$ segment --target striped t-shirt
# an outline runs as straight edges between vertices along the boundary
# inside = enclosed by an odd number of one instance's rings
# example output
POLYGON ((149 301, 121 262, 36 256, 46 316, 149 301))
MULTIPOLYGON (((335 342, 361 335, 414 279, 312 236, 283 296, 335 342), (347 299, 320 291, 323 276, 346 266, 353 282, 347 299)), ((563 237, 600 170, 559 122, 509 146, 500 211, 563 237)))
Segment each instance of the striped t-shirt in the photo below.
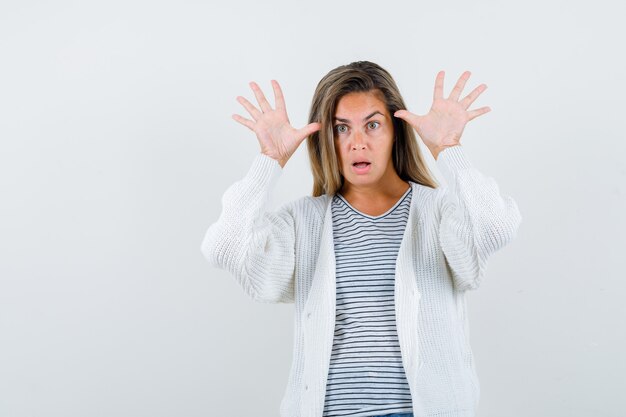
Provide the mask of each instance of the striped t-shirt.
POLYGON ((411 190, 410 186, 402 197, 386 212, 378 216, 371 216, 354 209, 340 193, 335 194, 331 205, 336 266, 336 319, 333 344, 328 374, 323 417, 341 416, 360 417, 412 412, 411 396, 402 361, 396 327, 394 298, 395 264, 410 210, 411 190))

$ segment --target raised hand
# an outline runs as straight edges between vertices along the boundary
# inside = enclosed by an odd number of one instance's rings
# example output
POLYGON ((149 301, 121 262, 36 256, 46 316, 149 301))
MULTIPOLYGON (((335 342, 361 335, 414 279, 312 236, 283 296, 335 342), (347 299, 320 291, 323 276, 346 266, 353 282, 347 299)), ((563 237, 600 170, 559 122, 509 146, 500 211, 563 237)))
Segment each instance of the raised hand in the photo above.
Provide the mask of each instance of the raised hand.
POLYGON ((420 116, 405 110, 399 110, 394 113, 395 116, 404 120, 412 126, 436 159, 439 152, 447 147, 459 145, 461 136, 467 122, 491 110, 486 106, 470 111, 466 110, 488 86, 481 84, 459 102, 459 97, 470 75, 470 71, 465 71, 457 82, 450 95, 447 99, 443 97, 444 70, 437 74, 435 83, 433 103, 431 109, 426 115, 420 116))
POLYGON ((244 97, 238 96, 237 99, 246 109, 255 121, 250 120, 236 114, 231 115, 233 119, 254 131, 261 146, 261 152, 277 160, 282 168, 305 138, 321 128, 321 123, 311 123, 300 129, 296 129, 291 126, 287 115, 284 98, 280 86, 276 80, 272 80, 276 109, 272 109, 258 85, 254 82, 249 83, 261 108, 261 112, 244 97))

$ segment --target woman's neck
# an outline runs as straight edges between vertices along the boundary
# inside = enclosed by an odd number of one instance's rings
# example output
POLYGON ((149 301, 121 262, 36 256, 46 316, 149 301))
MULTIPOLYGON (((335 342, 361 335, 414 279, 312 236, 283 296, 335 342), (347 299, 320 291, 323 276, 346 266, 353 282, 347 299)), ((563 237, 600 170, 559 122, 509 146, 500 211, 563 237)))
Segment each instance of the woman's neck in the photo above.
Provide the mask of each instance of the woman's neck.
POLYGON ((373 201, 398 198, 404 194, 408 189, 410 184, 396 175, 395 178, 390 181, 380 182, 372 184, 352 184, 345 182, 339 193, 347 199, 353 201, 373 201))

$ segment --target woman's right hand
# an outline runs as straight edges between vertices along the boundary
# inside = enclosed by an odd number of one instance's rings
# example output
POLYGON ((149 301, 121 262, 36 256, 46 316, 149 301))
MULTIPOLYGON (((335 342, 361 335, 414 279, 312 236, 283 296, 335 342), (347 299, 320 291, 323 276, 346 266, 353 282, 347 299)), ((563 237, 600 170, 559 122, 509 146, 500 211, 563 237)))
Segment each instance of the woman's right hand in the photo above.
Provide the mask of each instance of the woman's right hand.
POLYGON ((306 137, 320 129, 322 124, 315 122, 307 125, 300 129, 296 129, 291 126, 287 114, 284 99, 281 88, 276 80, 272 80, 276 109, 272 109, 258 85, 254 82, 249 83, 261 108, 261 112, 245 98, 238 95, 237 99, 251 115, 254 121, 245 118, 237 114, 233 114, 232 118, 255 132, 261 147, 261 152, 277 160, 283 168, 287 161, 306 137))

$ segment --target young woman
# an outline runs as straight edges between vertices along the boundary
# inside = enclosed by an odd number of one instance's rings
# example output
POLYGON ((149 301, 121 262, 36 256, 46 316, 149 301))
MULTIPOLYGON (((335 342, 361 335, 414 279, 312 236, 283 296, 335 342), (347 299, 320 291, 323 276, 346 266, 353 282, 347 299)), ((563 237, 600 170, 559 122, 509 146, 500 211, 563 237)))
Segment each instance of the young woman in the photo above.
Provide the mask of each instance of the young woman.
POLYGON ((230 271, 248 295, 259 302, 296 304, 293 363, 280 409, 281 417, 379 416, 474 417, 480 390, 470 345, 465 291, 478 288, 485 273, 487 257, 514 239, 522 218, 513 198, 501 194, 494 179, 484 175, 472 166, 459 141, 467 122, 491 110, 487 107, 467 110, 487 86, 481 85, 461 100, 460 95, 471 73, 464 72, 447 98, 443 96, 444 71, 436 76, 432 108, 422 117, 409 112, 390 73, 373 62, 359 61, 333 69, 319 82, 313 98, 308 125, 298 129, 291 126, 280 85, 272 79, 276 108, 272 108, 256 83, 250 82, 260 109, 242 97, 237 97, 253 120, 236 115, 232 117, 255 133, 261 148, 246 176, 224 191, 221 217, 207 229, 201 250, 211 265, 230 271), (314 182, 313 193, 269 211, 266 205, 286 163, 306 137, 314 182), (414 131, 430 151, 448 184, 437 186, 422 157, 414 131))

